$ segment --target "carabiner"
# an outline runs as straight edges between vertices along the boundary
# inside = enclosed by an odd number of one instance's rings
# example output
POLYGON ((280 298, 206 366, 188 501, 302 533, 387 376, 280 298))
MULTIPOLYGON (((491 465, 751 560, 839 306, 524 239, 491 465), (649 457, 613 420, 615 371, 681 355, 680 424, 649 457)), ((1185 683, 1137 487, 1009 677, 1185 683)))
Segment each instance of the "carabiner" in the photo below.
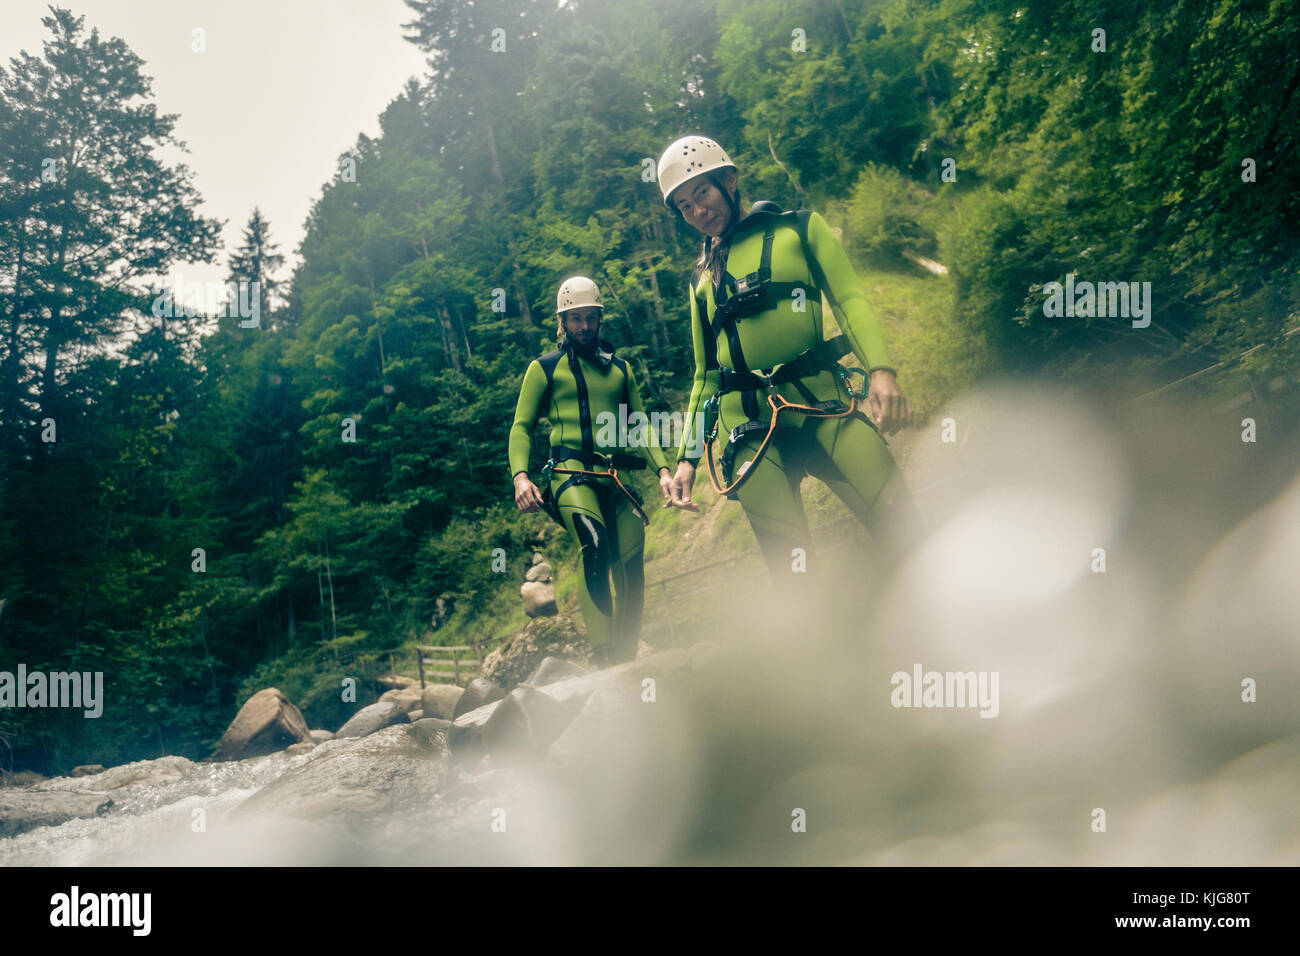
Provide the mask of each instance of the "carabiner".
POLYGON ((837 364, 836 369, 839 377, 850 397, 859 400, 864 400, 866 396, 868 377, 867 373, 862 369, 857 367, 846 367, 837 364), (860 391, 855 392, 852 387, 849 376, 854 373, 862 376, 862 386, 860 391))
POLYGON ((716 393, 706 401, 702 411, 704 423, 703 430, 707 441, 711 443, 716 437, 717 433, 719 416, 718 409, 718 397, 716 393))

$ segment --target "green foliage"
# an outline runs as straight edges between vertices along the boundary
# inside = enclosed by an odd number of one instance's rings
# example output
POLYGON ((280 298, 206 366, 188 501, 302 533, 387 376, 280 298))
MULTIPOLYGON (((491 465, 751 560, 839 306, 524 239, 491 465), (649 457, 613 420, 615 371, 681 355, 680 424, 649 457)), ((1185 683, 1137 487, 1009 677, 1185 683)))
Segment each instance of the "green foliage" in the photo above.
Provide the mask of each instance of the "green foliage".
MULTIPOLYGON (((699 245, 642 174, 670 141, 690 131, 713 135, 739 163, 745 195, 820 210, 842 231, 914 407, 924 416, 991 368, 1023 369, 1069 378, 1137 371, 1164 381, 1223 360, 1225 389, 1300 378, 1282 333, 1300 324, 1300 195, 1292 172, 1300 119, 1300 18, 1289 3, 1180 0, 1166 7, 958 0, 524 2, 498 0, 412 0, 408 37, 431 57, 428 76, 410 81, 384 112, 378 137, 360 136, 311 209, 295 272, 285 279, 268 223, 253 209, 240 246, 226 257, 230 278, 263 283, 261 327, 154 317, 148 278, 179 262, 212 261, 218 225, 201 217, 187 170, 159 159, 174 119, 156 114, 138 56, 56 9, 45 56, 22 55, 0 72, 0 548, 0 664, 104 670, 112 701, 100 721, 32 711, 5 716, 19 762, 46 768, 210 749, 246 695, 277 685, 319 725, 336 726, 347 713, 337 690, 358 656, 414 643, 470 643, 522 626, 518 586, 542 518, 514 510, 503 450, 526 362, 553 345, 555 288, 578 271, 598 279, 607 300, 605 333, 633 365, 651 408, 681 410, 693 370, 683 287, 699 245), (1048 319, 1041 288, 1071 272, 1094 281, 1151 281, 1157 306, 1148 331, 1117 319, 1048 319), (903 253, 938 259, 949 276, 923 274, 903 253), (506 29, 507 57, 490 53, 492 29, 506 29), (1104 21, 1109 50, 1093 52, 1090 31, 1104 21), (40 441, 44 418, 57 421, 58 442, 40 441), (509 557, 505 574, 492 569, 494 548, 509 557), (439 597, 452 614, 431 630, 439 597), (41 177, 44 157, 57 159, 54 181, 41 177), (955 160, 956 182, 940 177, 944 159, 955 160), (1242 181, 1243 159, 1256 163, 1255 182, 1242 181)), ((656 509, 646 544, 650 561, 670 556, 695 517, 656 509)), ((561 533, 546 544, 562 605, 573 606, 576 553, 561 533)), ((741 508, 723 507, 712 535, 723 552, 754 545, 741 508)), ((828 517, 836 508, 817 492, 809 509, 828 517)))

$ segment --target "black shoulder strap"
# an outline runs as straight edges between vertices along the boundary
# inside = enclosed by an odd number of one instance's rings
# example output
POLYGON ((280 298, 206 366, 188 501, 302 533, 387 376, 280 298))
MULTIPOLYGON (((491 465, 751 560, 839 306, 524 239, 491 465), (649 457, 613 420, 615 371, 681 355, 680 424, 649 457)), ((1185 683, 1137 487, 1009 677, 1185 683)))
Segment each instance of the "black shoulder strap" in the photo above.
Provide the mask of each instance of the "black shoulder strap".
POLYGON ((794 211, 796 219, 796 229, 799 236, 804 256, 815 284, 820 292, 825 295, 835 313, 840 312, 839 305, 830 288, 823 271, 808 243, 808 229, 812 211, 805 209, 794 211))
POLYGON ((576 382, 579 413, 579 421, 582 443, 582 451, 586 454, 591 454, 594 450, 593 432, 588 389, 578 353, 573 350, 568 350, 568 356, 569 368, 576 382))
POLYGON ((551 403, 554 372, 564 354, 564 349, 557 349, 543 355, 537 360, 545 375, 547 384, 541 403, 542 414, 545 415, 551 403))

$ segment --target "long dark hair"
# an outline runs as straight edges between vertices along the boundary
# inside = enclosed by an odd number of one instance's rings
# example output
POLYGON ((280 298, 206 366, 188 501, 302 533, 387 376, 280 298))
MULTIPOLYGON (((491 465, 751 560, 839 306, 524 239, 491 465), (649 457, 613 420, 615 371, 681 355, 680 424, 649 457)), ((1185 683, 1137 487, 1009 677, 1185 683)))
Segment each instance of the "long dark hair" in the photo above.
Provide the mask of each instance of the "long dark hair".
POLYGON ((727 197, 731 212, 731 217, 727 228, 719 237, 705 236, 702 245, 701 254, 695 265, 698 274, 709 273, 715 292, 715 300, 722 283, 731 237, 741 217, 739 189, 738 185, 734 194, 728 191, 722 178, 717 171, 711 171, 708 175, 709 180, 727 197))

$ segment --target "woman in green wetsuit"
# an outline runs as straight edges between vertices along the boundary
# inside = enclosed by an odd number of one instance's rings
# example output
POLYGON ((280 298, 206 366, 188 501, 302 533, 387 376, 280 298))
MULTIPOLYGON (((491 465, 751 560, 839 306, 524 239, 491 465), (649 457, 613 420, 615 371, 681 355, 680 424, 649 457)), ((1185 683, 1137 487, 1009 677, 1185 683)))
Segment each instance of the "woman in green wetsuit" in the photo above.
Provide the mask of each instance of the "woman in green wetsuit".
POLYGON ((644 598, 643 546, 645 517, 638 500, 616 472, 644 467, 647 453, 657 467, 664 499, 670 499, 671 469, 649 428, 619 428, 617 422, 644 420, 644 407, 631 367, 598 335, 603 308, 598 286, 581 275, 564 281, 557 296, 559 348, 530 363, 524 376, 509 437, 509 458, 517 507, 526 514, 545 509, 564 526, 580 548, 583 576, 578 594, 594 662, 601 666, 636 658, 644 598), (550 421, 550 462, 544 475, 545 495, 528 476, 532 430, 541 415, 550 421), (602 438, 622 434, 647 437, 629 449, 602 443, 602 438))
POLYGON ((671 144, 658 162, 658 178, 665 204, 703 236, 703 248, 688 290, 696 370, 686 418, 687 427, 671 489, 673 505, 688 508, 698 460, 706 451, 698 442, 700 417, 717 421, 711 474, 719 488, 741 502, 774 578, 796 567, 794 548, 811 554, 810 534, 799 491, 800 479, 807 473, 824 480, 892 556, 898 556, 914 540, 918 520, 904 481, 882 437, 911 422, 909 404, 898 385, 879 325, 844 250, 820 215, 810 211, 783 213, 773 203, 759 202, 742 214, 737 169, 716 141, 689 135, 671 144), (838 358, 850 351, 861 365, 866 404, 876 421, 850 407, 855 379, 840 368, 838 358), (843 334, 827 343, 823 338, 821 301, 825 293, 843 334), (781 413, 773 427, 773 408, 787 402, 797 407, 781 413))

